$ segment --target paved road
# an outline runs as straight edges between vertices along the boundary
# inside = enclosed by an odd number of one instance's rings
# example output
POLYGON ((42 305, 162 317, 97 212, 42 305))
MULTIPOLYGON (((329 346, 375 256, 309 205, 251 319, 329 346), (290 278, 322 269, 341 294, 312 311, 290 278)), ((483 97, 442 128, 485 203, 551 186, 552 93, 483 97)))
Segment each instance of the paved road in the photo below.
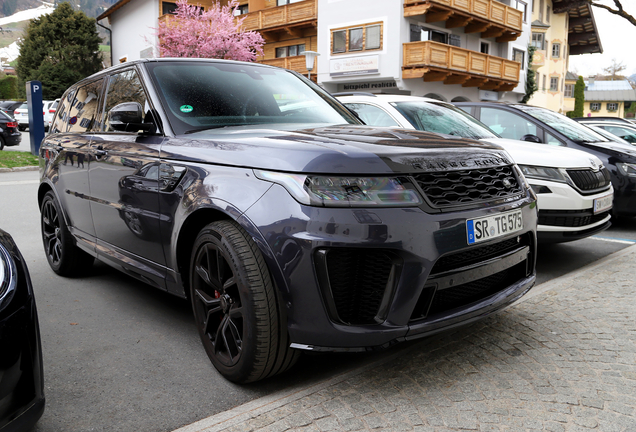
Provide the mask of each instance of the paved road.
MULTIPOLYGON (((69 279, 57 277, 49 268, 43 255, 39 230, 39 213, 35 199, 37 187, 37 172, 0 173, 0 226, 13 235, 27 260, 36 291, 43 338, 47 408, 35 431, 170 431, 213 415, 233 414, 232 409, 269 400, 320 386, 329 389, 328 380, 335 376, 367 376, 372 370, 377 377, 369 385, 383 388, 394 385, 380 380, 397 373, 392 361, 379 368, 364 367, 406 350, 422 362, 422 371, 417 372, 414 365, 403 365, 408 374, 432 375, 425 370, 436 366, 441 356, 482 356, 487 354, 476 341, 482 337, 492 345, 502 333, 498 326, 503 322, 505 328, 541 333, 535 322, 541 322, 544 309, 521 313, 515 308, 478 326, 399 348, 382 354, 305 356, 292 371, 276 379, 247 386, 238 386, 223 380, 209 363, 200 345, 188 303, 157 291, 101 264, 96 264, 90 277, 69 279)), ((573 243, 540 248, 538 268, 540 281, 550 280, 629 246, 636 238, 633 220, 623 220, 600 236, 573 243)), ((449 384, 453 378, 459 386, 469 383, 472 372, 450 367, 445 376, 449 384)), ((567 316, 560 312, 549 320, 564 321, 564 332, 584 323, 587 318, 567 316)), ((325 398, 332 401, 331 410, 340 403, 350 404, 352 395, 325 398)), ((589 301, 587 306, 576 306, 594 318, 599 313, 589 301)), ((546 355, 558 355, 560 348, 554 344, 541 347, 546 355)), ((514 337, 527 343, 527 334, 512 334, 501 339, 505 342, 514 337)), ((272 430, 284 425, 283 417, 273 417, 272 430)), ((433 378, 434 387, 422 387, 434 393, 444 386, 433 378)), ((331 416, 325 414, 323 424, 333 424, 331 416)), ((550 311, 559 309, 558 304, 552 303, 550 311)), ((517 347, 524 354, 519 357, 534 356, 517 347)), ((492 366, 491 371, 498 371, 502 366, 492 366)), ((601 277, 609 277, 606 271, 600 271, 601 277)))

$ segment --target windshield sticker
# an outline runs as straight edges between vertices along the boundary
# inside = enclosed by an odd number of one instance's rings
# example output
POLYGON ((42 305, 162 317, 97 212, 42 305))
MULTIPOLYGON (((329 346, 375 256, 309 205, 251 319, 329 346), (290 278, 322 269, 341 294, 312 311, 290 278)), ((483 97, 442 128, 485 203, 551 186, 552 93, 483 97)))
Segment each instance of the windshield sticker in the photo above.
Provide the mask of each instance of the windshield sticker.
POLYGON ((183 105, 180 107, 180 111, 184 113, 189 113, 193 111, 193 107, 189 105, 183 105))

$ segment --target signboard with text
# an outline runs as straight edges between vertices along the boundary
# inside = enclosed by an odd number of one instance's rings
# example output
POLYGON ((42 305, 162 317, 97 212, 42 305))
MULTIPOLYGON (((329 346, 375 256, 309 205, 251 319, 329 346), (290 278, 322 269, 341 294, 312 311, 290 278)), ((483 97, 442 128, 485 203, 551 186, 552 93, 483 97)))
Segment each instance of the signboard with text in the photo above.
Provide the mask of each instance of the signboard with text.
POLYGON ((379 73, 379 58, 378 54, 373 56, 343 58, 330 59, 330 76, 334 77, 339 76, 345 76, 369 74, 379 73))

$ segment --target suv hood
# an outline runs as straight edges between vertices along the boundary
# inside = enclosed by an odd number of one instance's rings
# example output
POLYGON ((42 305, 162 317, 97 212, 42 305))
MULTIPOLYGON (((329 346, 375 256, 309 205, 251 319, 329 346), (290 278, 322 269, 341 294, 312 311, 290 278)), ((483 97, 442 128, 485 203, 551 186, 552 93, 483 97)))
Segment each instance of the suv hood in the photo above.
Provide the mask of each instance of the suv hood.
POLYGON ((596 156, 579 150, 563 147, 552 146, 545 144, 530 143, 523 141, 500 138, 489 138, 481 140, 499 145, 505 149, 512 157, 516 164, 525 165, 560 168, 596 168, 603 163, 596 156))
POLYGON ((376 128, 352 125, 297 129, 297 124, 286 129, 277 124, 277 129, 254 126, 230 127, 198 132, 167 139, 161 146, 161 158, 289 172, 347 174, 382 174, 461 170, 508 165, 514 161, 501 147, 488 143, 411 130, 376 128))

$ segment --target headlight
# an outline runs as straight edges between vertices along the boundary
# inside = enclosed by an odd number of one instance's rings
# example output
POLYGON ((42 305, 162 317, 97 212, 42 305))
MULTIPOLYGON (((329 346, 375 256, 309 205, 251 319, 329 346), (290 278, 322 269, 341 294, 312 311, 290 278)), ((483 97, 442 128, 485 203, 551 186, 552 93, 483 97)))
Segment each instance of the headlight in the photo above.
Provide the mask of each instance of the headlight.
POLYGON ((11 300, 17 283, 16 270, 15 265, 8 251, 0 244, 0 309, 11 300))
POLYGON ((300 203, 313 206, 336 207, 365 207, 388 206, 413 207, 421 204, 422 200, 416 191, 407 187, 408 181, 402 177, 348 177, 292 174, 255 170, 254 171, 257 178, 282 185, 300 203))
POLYGON ((564 173, 562 173, 560 169, 556 168, 523 165, 519 165, 520 169, 526 177, 531 178, 553 181, 567 183, 568 180, 564 173))
POLYGON ((616 165, 621 173, 630 177, 636 177, 636 164, 626 163, 617 163, 616 165))

